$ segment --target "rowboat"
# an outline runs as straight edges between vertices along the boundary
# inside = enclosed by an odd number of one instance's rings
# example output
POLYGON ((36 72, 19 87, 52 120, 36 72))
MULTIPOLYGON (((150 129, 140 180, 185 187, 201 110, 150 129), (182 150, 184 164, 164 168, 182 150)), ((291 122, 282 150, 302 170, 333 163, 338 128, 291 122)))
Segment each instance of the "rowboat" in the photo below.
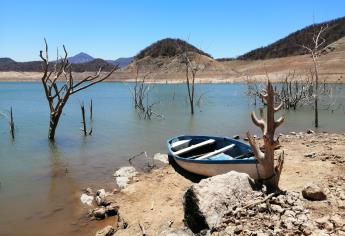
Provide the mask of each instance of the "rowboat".
POLYGON ((246 173, 254 179, 258 179, 258 163, 249 145, 238 140, 225 137, 205 136, 180 136, 169 139, 167 142, 168 151, 170 155, 180 167, 192 173, 208 177, 226 173, 230 171, 234 171, 246 173))

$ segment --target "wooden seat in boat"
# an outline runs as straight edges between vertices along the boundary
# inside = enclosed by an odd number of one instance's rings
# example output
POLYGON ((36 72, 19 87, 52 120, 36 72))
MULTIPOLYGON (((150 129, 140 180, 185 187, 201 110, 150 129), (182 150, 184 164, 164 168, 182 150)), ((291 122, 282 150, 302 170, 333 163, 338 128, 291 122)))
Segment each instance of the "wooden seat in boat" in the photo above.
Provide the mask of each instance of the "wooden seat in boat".
POLYGON ((173 153, 176 155, 180 155, 191 151, 204 146, 211 144, 212 144, 216 141, 214 139, 211 139, 204 141, 190 146, 186 148, 179 150, 173 153))
POLYGON ((180 140, 175 142, 171 144, 171 148, 176 149, 177 149, 182 146, 187 145, 188 145, 188 143, 192 140, 188 139, 186 140, 180 140))
POLYGON ((209 153, 197 158, 194 159, 196 160, 203 160, 215 155, 225 152, 235 147, 235 144, 231 144, 229 145, 224 147, 209 153))

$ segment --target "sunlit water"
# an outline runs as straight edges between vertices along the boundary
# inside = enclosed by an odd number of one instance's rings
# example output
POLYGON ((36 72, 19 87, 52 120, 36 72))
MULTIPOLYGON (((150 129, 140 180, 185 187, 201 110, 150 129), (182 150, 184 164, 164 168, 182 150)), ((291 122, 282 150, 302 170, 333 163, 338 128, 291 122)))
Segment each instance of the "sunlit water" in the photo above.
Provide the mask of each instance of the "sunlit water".
MULTIPOLYGON (((40 83, 0 83, 0 111, 5 114, 12 105, 16 129, 15 140, 10 139, 8 124, 6 117, 0 118, 0 235, 47 235, 46 230, 51 235, 82 234, 80 229, 84 222, 80 219, 85 213, 79 201, 80 190, 88 186, 101 186, 114 187, 112 175, 117 168, 128 164, 128 158, 139 152, 146 151, 151 155, 157 152, 166 152, 165 142, 167 138, 181 134, 203 134, 231 136, 237 134, 243 135, 247 130, 260 134, 259 130, 252 124, 249 114, 255 108, 245 94, 246 85, 238 84, 205 84, 196 86, 197 98, 203 94, 194 116, 189 114, 185 85, 151 85, 149 101, 160 102, 154 107, 155 111, 164 115, 165 119, 154 119, 150 120, 140 119, 133 107, 129 86, 121 83, 106 83, 100 84, 71 97, 62 117, 57 130, 55 144, 48 143, 47 136, 49 115, 48 106, 40 83), (94 125, 92 136, 84 137, 81 132, 81 119, 80 104, 83 100, 87 108, 91 98, 93 99, 94 125)), ((338 104, 345 104, 344 95, 345 86, 337 85, 334 90, 338 109, 334 112, 325 109, 320 111, 320 129, 335 132, 345 132, 345 115, 343 107, 338 104)), ((313 111, 311 106, 297 111, 284 112, 287 118, 279 132, 296 131, 313 128, 313 111)))

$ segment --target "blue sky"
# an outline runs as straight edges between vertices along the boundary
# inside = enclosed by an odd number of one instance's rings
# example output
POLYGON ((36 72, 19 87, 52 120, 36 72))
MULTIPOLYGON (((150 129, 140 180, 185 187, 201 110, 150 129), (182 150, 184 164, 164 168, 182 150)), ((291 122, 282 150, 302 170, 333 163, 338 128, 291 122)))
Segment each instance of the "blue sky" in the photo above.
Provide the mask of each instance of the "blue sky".
POLYGON ((44 0, 0 0, 0 57, 10 57, 18 61, 39 60, 38 53, 43 46, 43 37, 47 38, 52 55, 64 43, 72 56, 82 51, 96 57, 107 59, 113 59, 135 55, 139 50, 160 39, 168 37, 187 39, 193 44, 217 58, 237 56, 255 48, 269 44, 292 32, 311 24, 328 20, 340 17, 345 15, 345 0, 331 0, 327 1, 315 0, 291 0, 231 1, 211 0, 207 1, 187 0, 176 1, 140 0, 134 1, 96 0, 92 1, 84 0, 44 0))

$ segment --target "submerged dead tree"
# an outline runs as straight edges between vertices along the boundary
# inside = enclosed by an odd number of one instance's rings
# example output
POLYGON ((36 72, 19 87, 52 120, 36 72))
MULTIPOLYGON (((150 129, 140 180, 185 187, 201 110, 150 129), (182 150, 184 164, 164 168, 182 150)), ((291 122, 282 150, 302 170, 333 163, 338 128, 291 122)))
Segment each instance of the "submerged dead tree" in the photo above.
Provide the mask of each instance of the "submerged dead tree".
POLYGON ((132 95, 134 107, 135 108, 137 112, 139 117, 145 119, 149 119, 149 120, 153 117, 164 119, 163 115, 153 111, 153 107, 159 102, 154 103, 150 102, 150 84, 146 82, 146 79, 150 76, 151 72, 149 72, 143 75, 140 75, 139 70, 140 72, 140 66, 137 62, 136 65, 136 74, 134 86, 132 89, 130 86, 130 90, 132 95))
POLYGON ((96 74, 87 76, 79 81, 74 81, 71 65, 67 58, 68 54, 66 50, 65 46, 63 46, 64 53, 64 57, 60 59, 58 57, 53 67, 49 66, 48 50, 48 45, 45 39, 45 52, 40 51, 40 58, 42 59, 43 75, 41 80, 49 106, 50 110, 50 117, 48 137, 50 140, 54 140, 55 136, 55 132, 61 115, 64 107, 71 95, 103 81, 109 77, 119 66, 116 66, 108 73, 104 75, 101 74, 101 67, 96 74))
POLYGON ((328 26, 324 27, 321 27, 318 33, 314 33, 312 40, 313 40, 312 44, 313 45, 309 47, 305 45, 301 45, 310 55, 312 59, 313 63, 313 67, 314 73, 310 73, 314 75, 315 79, 314 94, 314 109, 315 117, 314 124, 315 128, 318 128, 319 124, 318 113, 319 90, 319 69, 318 71, 319 65, 319 58, 324 51, 326 47, 325 42, 326 44, 326 40, 321 35, 327 30, 328 26))
POLYGON ((86 120, 85 109, 84 103, 83 101, 80 105, 82 116, 82 122, 81 122, 83 127, 81 128, 82 132, 83 130, 84 136, 91 135, 92 135, 93 129, 93 115, 92 98, 89 106, 90 110, 90 122, 89 120, 90 125, 90 129, 88 131, 87 128, 87 124, 86 120))
POLYGON ((15 127, 14 123, 13 114, 12 108, 11 106, 10 112, 10 116, 9 123, 11 136, 14 141, 15 138, 15 127))
POLYGON ((254 111, 251 114, 252 122, 261 129, 263 133, 264 151, 261 151, 259 146, 249 132, 248 130, 247 134, 248 140, 258 161, 258 172, 259 178, 262 182, 267 188, 269 192, 277 191, 280 177, 284 161, 284 154, 282 153, 279 157, 275 165, 275 157, 274 153, 275 149, 279 146, 279 140, 275 138, 275 132, 278 127, 284 122, 284 117, 280 117, 279 119, 275 120, 274 114, 280 110, 283 106, 283 102, 277 107, 275 107, 274 100, 275 93, 272 85, 269 80, 265 91, 260 94, 261 98, 265 100, 267 105, 267 109, 266 120, 264 119, 263 114, 263 110, 261 110, 260 118, 257 117, 254 111))
POLYGON ((198 60, 199 55, 192 52, 189 52, 187 48, 180 48, 182 51, 182 64, 184 64, 185 68, 186 83, 187 87, 188 95, 188 99, 190 106, 191 115, 195 114, 194 113, 195 99, 195 80, 197 73, 200 69, 199 64, 197 60, 198 60))

